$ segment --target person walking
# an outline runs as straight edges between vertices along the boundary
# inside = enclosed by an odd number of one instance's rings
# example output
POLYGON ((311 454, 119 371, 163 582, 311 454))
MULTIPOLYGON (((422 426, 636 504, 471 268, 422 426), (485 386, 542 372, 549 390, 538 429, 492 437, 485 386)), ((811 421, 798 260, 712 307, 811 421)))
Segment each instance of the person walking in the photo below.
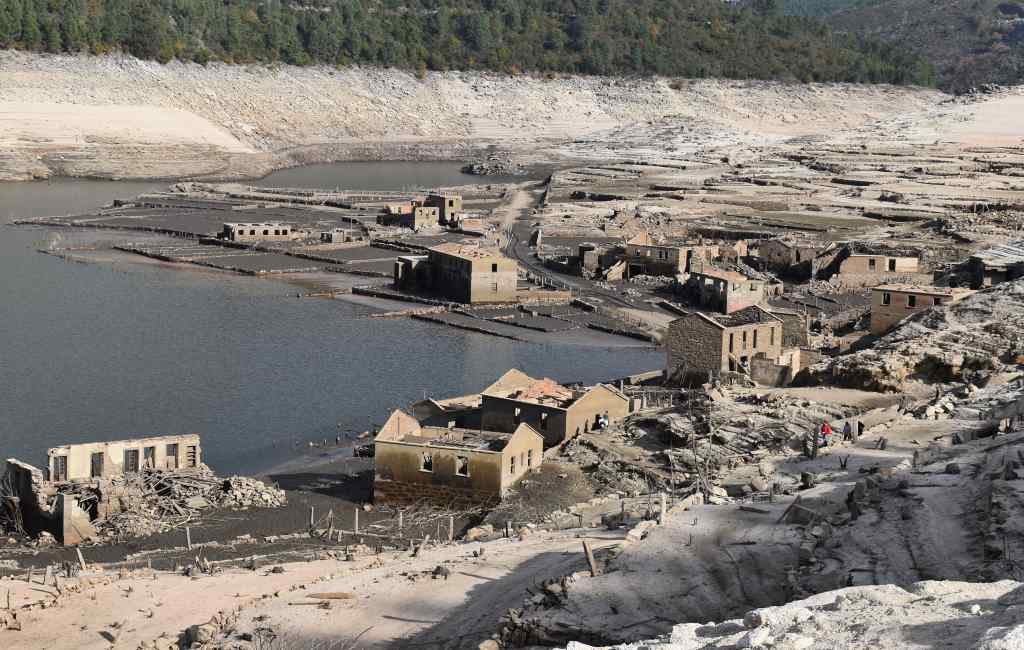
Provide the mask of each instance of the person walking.
POLYGON ((852 427, 849 421, 845 421, 843 429, 843 441, 845 442, 852 441, 853 434, 852 431, 852 427))

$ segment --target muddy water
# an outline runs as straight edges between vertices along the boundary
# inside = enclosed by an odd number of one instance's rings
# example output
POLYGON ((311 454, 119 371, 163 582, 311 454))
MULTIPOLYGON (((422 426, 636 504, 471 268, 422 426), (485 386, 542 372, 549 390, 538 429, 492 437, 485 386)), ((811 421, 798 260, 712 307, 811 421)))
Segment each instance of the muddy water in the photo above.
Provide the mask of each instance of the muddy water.
MULTIPOLYGON (((75 264, 35 251, 53 237, 73 242, 85 234, 0 226, 0 458, 14 456, 42 464, 46 448, 59 444, 170 432, 202 433, 206 460, 220 472, 259 472, 293 458, 307 443, 382 422, 389 412, 426 395, 443 396, 476 390, 512 366, 533 374, 592 381, 660 367, 663 355, 655 351, 524 344, 407 320, 367 320, 368 307, 341 301, 296 299, 294 287, 274 281, 217 274, 184 272, 141 263, 75 264)), ((265 184, 377 189, 418 184, 433 186, 481 182, 448 163, 351 163, 286 171, 267 177, 265 184)), ((109 201, 163 186, 152 183, 57 180, 49 183, 0 184, 0 223, 20 217, 83 212, 109 201)))

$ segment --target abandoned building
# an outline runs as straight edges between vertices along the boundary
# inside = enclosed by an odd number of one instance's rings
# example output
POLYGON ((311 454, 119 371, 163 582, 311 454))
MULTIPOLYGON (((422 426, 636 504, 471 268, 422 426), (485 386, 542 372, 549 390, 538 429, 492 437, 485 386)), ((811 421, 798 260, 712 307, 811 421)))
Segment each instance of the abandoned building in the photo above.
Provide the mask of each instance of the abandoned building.
POLYGON ((658 275, 673 276, 690 271, 692 261, 711 262, 718 254, 718 245, 688 244, 677 245, 656 243, 647 231, 643 231, 625 242, 625 254, 623 259, 626 265, 625 272, 627 277, 642 275, 658 275))
POLYGON ((972 290, 944 287, 890 284, 877 286, 872 291, 871 318, 870 330, 872 334, 879 336, 886 333, 907 317, 935 306, 956 302, 973 293, 972 290))
POLYGON ((201 452, 198 435, 190 434, 106 442, 86 443, 56 447, 48 450, 49 480, 55 482, 85 480, 108 477, 136 472, 142 469, 164 469, 195 468, 201 463, 201 452))
POLYGON ((741 267, 734 267, 728 270, 705 264, 695 265, 682 289, 692 302, 705 308, 728 314, 756 305, 764 303, 769 297, 782 295, 782 284, 769 276, 751 271, 740 271, 741 267))
POLYGON ((447 225, 458 221, 458 217, 463 211, 463 199, 461 195, 447 192, 431 193, 423 200, 422 206, 436 208, 438 216, 438 222, 443 225, 447 225))
POLYGON ((608 385, 600 384, 583 391, 563 386, 550 379, 533 379, 521 373, 510 377, 507 372, 505 377, 483 391, 481 401, 481 418, 483 428, 501 431, 512 431, 522 423, 528 423, 543 436, 545 448, 556 446, 576 436, 599 428, 602 422, 613 423, 621 420, 631 412, 631 400, 618 390, 608 385))
POLYGON ((966 263, 967 275, 967 283, 973 290, 992 286, 1024 277, 1024 240, 1019 240, 998 246, 973 254, 966 263))
POLYGON ((868 287, 888 278, 892 279, 900 277, 915 276, 920 273, 920 254, 916 251, 900 249, 893 249, 869 243, 853 242, 836 248, 832 248, 820 254, 814 261, 814 276, 818 279, 826 280, 838 275, 847 283, 864 282, 868 287))
POLYGON ((25 532, 34 535, 44 531, 51 533, 61 544, 72 545, 96 537, 94 522, 123 511, 128 513, 141 495, 133 493, 124 478, 148 469, 174 472, 202 470, 200 439, 198 435, 190 434, 59 446, 48 450, 48 466, 45 471, 15 459, 8 459, 6 471, 12 487, 14 505, 20 512, 25 532))
POLYGON ((749 242, 744 239, 740 239, 732 241, 717 243, 717 259, 727 263, 735 264, 744 262, 750 255, 749 242))
POLYGON ((362 234, 357 229, 341 228, 334 229, 320 232, 319 237, 321 244, 339 244, 363 240, 362 234))
POLYGON ((815 271, 815 260, 827 249, 823 245, 807 240, 803 240, 790 237, 784 237, 761 242, 758 247, 758 257, 762 262, 765 268, 776 273, 797 279, 810 279, 815 271))
POLYGON ((397 409, 377 434, 374 444, 374 461, 375 465, 374 498, 378 503, 412 503, 426 498, 444 504, 494 502, 504 497, 508 490, 527 473, 538 469, 543 461, 543 437, 528 424, 521 423, 510 433, 473 429, 422 426, 416 419, 397 409))
POLYGON ((280 223, 224 223, 220 238, 228 241, 237 242, 286 241, 301 239, 304 234, 300 231, 296 231, 291 225, 280 223))
POLYGON ((667 352, 667 376, 673 380, 686 383, 700 382, 732 372, 749 374, 754 381, 769 385, 778 385, 788 382, 799 369, 799 348, 783 351, 783 322, 761 306, 752 306, 730 314, 715 314, 691 313, 670 323, 664 342, 667 352))
POLYGON ((417 231, 426 228, 434 227, 438 225, 440 218, 439 208, 414 204, 407 210, 394 210, 390 209, 377 217, 378 225, 408 228, 417 231))
POLYGON ((395 261, 394 282, 396 288, 416 292, 426 292, 452 301, 472 304, 485 303, 513 303, 517 301, 518 266, 515 261, 503 255, 498 249, 482 248, 475 245, 448 243, 431 248, 426 256, 402 256, 395 261))

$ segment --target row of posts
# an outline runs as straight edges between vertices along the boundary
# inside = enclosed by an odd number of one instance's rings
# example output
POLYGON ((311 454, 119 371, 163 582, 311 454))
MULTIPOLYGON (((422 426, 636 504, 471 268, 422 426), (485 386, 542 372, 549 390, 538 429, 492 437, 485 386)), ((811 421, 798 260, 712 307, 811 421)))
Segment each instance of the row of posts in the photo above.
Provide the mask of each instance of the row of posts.
MULTIPOLYGON (((455 519, 454 515, 448 515, 448 542, 454 541, 455 529, 455 519)), ((353 528, 352 533, 358 536, 360 528, 359 520, 360 508, 357 507, 353 509, 353 528)), ((400 537, 404 527, 404 511, 399 510, 398 515, 398 535, 395 537, 400 537)), ((309 527, 311 530, 316 526, 315 507, 311 505, 309 519, 309 527)), ((334 517, 332 508, 328 514, 329 525, 328 534, 328 539, 332 538, 334 517)), ((339 539, 342 532, 343 531, 339 530, 339 539)), ((438 537, 440 537, 440 530, 438 530, 438 537)), ((440 527, 440 521, 437 526, 440 527)))

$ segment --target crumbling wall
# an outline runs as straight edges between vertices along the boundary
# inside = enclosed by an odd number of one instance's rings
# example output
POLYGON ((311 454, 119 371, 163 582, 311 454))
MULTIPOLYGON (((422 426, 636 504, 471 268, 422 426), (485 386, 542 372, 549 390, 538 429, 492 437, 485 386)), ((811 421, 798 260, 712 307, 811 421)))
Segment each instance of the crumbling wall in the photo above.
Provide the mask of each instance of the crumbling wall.
POLYGON ((10 504, 19 510, 24 533, 35 535, 43 531, 54 531, 56 524, 55 516, 48 503, 55 492, 44 479, 43 471, 31 465, 12 458, 6 461, 5 483, 9 486, 12 494, 3 496, 11 500, 10 504))

